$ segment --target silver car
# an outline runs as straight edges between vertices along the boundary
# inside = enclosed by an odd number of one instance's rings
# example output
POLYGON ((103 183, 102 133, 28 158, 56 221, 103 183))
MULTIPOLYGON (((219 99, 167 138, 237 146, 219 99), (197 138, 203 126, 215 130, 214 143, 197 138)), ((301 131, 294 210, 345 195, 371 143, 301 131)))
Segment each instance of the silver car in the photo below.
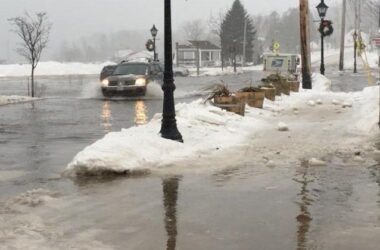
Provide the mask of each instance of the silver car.
POLYGON ((119 97, 140 96, 144 96, 146 93, 147 85, 153 81, 158 81, 161 85, 163 77, 163 73, 162 69, 158 63, 150 62, 124 62, 116 66, 116 67, 112 73, 101 81, 101 88, 102 92, 105 97, 119 97))

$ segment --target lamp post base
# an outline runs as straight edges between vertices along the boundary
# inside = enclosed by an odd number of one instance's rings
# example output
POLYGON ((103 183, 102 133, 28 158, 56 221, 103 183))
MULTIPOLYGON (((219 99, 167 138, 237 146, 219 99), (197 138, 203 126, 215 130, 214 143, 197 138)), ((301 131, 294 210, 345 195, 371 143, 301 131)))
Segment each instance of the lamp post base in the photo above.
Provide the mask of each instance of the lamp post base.
POLYGON ((323 64, 320 68, 320 73, 323 75, 325 75, 325 68, 323 64))
POLYGON ((183 138, 177 127, 176 120, 174 117, 166 117, 164 116, 162 120, 162 124, 160 133, 162 137, 163 138, 167 139, 172 140, 183 143, 183 138))

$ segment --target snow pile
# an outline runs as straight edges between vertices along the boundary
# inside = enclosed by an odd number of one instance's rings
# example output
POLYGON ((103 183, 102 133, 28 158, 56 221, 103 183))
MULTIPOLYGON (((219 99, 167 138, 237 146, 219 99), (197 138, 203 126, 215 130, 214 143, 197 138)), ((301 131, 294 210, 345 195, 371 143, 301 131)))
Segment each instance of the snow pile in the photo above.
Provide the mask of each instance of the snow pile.
POLYGON ((289 129, 287 125, 288 124, 286 124, 282 122, 281 121, 278 125, 278 131, 283 131, 281 132, 289 131, 289 129))
MULTIPOLYGON (((312 85, 313 91, 317 92, 330 91, 331 89, 331 84, 332 86, 331 80, 330 80, 323 75, 315 73, 313 73, 312 76, 312 85)), ((302 84, 301 85, 302 87, 302 84)))
POLYGON ((378 128, 379 116, 379 86, 369 87, 365 88, 362 92, 353 93, 353 102, 344 102, 341 108, 345 108, 353 109, 356 118, 352 121, 356 130, 361 131, 365 133, 370 133, 378 128), (362 103, 362 105, 356 105, 356 103, 362 103), (367 118, 365 119, 361 117, 367 118))
POLYGON ((0 96, 0 106, 10 104, 20 103, 32 101, 37 99, 35 98, 24 96, 18 96, 12 95, 14 96, 0 96))
POLYGON ((319 159, 313 158, 312 158, 308 161, 308 165, 311 166, 325 166, 328 164, 324 161, 319 159))
MULTIPOLYGON (((52 76, 53 75, 86 75, 99 74, 104 66, 109 65, 116 64, 112 62, 106 62, 97 64, 87 63, 63 63, 51 61, 49 62, 40 62, 37 67, 35 73, 37 76, 48 75, 52 76)), ((10 65, 0 65, 0 76, 6 77, 13 76, 29 76, 30 74, 31 66, 28 64, 12 64, 10 65)))
POLYGON ((26 192, 10 199, 7 202, 7 206, 20 206, 35 207, 43 204, 48 201, 49 201, 58 197, 60 195, 57 193, 53 193, 47 190, 43 189, 34 189, 26 192))
POLYGON ((176 106, 178 127, 183 136, 185 143, 179 143, 161 138, 159 133, 162 115, 158 114, 146 125, 107 134, 104 138, 89 146, 76 155, 65 171, 65 175, 94 175, 106 172, 119 173, 125 173, 163 171, 197 171, 203 168, 209 169, 239 164, 253 164, 267 164, 269 160, 273 166, 298 162, 302 159, 319 158, 340 148, 347 150, 355 150, 355 145, 359 145, 374 135, 378 117, 379 87, 370 87, 358 93, 337 93, 326 91, 331 83, 324 77, 320 75, 313 75, 315 90, 303 90, 299 93, 293 93, 289 96, 280 96, 276 102, 265 101, 264 110, 246 107, 246 116, 242 117, 225 111, 199 100, 193 102, 189 104, 180 104, 176 106), (337 101, 341 103, 348 102, 353 104, 351 108, 334 105, 337 101), (308 106, 309 101, 325 103, 322 105, 308 106), (279 131, 289 127, 293 128, 286 133, 279 131))
POLYGON ((124 129, 120 132, 109 133, 101 140, 88 147, 76 156, 72 163, 68 166, 68 173, 73 171, 77 174, 82 174, 92 172, 96 173, 108 171, 120 173, 128 171, 142 171, 153 168, 158 168, 178 161, 187 160, 196 155, 206 154, 226 148, 232 145, 238 145, 244 142, 244 138, 250 134, 253 129, 258 124, 251 118, 244 118, 234 114, 222 110, 209 104, 204 104, 202 99, 189 104, 181 104, 177 105, 177 121, 181 132, 185 140, 184 144, 164 139, 158 134, 161 122, 161 115, 157 114, 148 125, 128 129, 124 129))

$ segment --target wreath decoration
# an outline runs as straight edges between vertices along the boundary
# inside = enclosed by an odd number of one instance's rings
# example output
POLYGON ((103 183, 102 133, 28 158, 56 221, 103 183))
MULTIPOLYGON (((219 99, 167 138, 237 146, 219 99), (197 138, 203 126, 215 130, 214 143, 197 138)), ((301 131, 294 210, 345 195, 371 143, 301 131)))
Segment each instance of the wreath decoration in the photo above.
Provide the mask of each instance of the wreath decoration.
POLYGON ((151 52, 154 51, 154 44, 153 40, 149 39, 146 43, 146 45, 145 45, 147 50, 151 52))
POLYGON ((329 20, 326 20, 322 21, 318 30, 319 30, 320 34, 324 37, 329 36, 333 34, 334 29, 332 25, 332 22, 329 20))

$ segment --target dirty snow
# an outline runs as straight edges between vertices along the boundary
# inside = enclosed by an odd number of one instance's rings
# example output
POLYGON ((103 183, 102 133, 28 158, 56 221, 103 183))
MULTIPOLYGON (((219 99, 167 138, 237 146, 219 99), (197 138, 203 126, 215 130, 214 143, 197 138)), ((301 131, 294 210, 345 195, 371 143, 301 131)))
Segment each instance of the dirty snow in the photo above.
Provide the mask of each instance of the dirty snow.
POLYGON ((316 158, 312 158, 308 161, 308 165, 311 166, 325 166, 328 164, 324 161, 316 158))
POLYGON ((278 131, 282 131, 282 132, 290 130, 289 129, 286 123, 285 123, 282 122, 278 123, 278 129, 277 127, 278 131))
POLYGON ((145 171, 202 171, 225 166, 229 164, 243 164, 248 154, 250 163, 254 162, 257 156, 257 164, 261 164, 263 157, 270 160, 272 165, 281 165, 306 159, 317 158, 342 148, 346 151, 355 150, 356 145, 360 145, 377 133, 379 94, 379 87, 368 87, 361 92, 349 93, 335 93, 328 90, 332 83, 323 76, 314 73, 313 78, 314 90, 303 90, 299 93, 293 93, 289 96, 281 96, 274 102, 266 101, 263 110, 247 107, 245 118, 225 111, 199 100, 189 103, 176 105, 178 126, 183 136, 185 143, 179 143, 161 138, 159 134, 161 119, 161 114, 156 114, 147 125, 125 129, 120 132, 113 132, 108 134, 102 139, 87 147, 81 152, 76 155, 65 171, 65 175, 97 174, 106 172, 127 173, 145 171), (282 122, 293 129, 286 133, 277 131, 278 122, 282 122), (352 108, 345 108, 332 104, 336 101, 343 103, 352 103, 352 108), (309 106, 309 101, 326 103, 325 105, 309 106), (294 115, 294 110, 298 111, 300 115, 294 115))
MULTIPOLYGON (((113 249, 103 244, 95 239, 94 235, 99 234, 99 230, 95 229, 79 232, 72 234, 65 232, 64 229, 58 229, 53 225, 47 222, 49 219, 44 212, 46 208, 54 209, 54 215, 58 211, 62 212, 63 203, 58 199, 62 194, 45 189, 33 189, 10 198, 4 202, 0 202, 0 223, 1 227, 0 234, 0 249, 36 249, 40 250, 63 249, 103 250, 113 249)), ((60 226, 64 225, 61 221, 60 226)))
POLYGON ((37 99, 38 98, 34 98, 25 96, 18 96, 14 95, 10 96, 1 96, 0 94, 0 106, 9 104, 13 104, 27 102, 32 101, 37 99))

